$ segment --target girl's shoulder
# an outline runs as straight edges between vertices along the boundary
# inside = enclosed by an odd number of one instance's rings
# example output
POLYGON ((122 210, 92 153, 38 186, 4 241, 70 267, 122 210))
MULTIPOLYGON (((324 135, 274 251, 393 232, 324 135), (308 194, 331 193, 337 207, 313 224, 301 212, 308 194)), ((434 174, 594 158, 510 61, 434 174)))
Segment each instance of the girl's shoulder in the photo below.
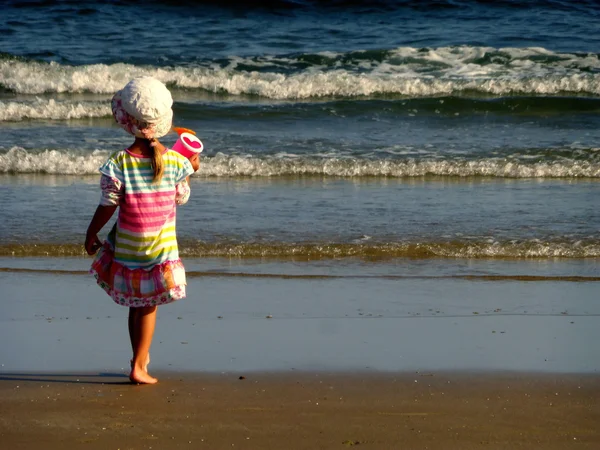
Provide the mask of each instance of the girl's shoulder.
POLYGON ((192 165, 187 158, 179 153, 167 147, 166 150, 163 154, 163 160, 179 167, 187 167, 188 164, 192 165))
POLYGON ((176 161, 181 161, 186 160, 188 159, 176 151, 171 149, 167 147, 166 146, 164 154, 163 152, 163 157, 167 157, 176 161))
POLYGON ((121 150, 118 150, 111 153, 107 159, 107 162, 117 163, 117 164, 121 162, 127 157, 128 153, 125 149, 121 150))
POLYGON ((123 172, 126 166, 128 165, 125 160, 126 160, 128 156, 128 152, 125 150, 117 150, 119 151, 114 151, 100 167, 99 170, 101 173, 110 177, 123 181, 123 172))
POLYGON ((121 167, 124 166, 129 166, 131 165, 136 166, 140 164, 143 164, 150 160, 151 158, 147 156, 133 152, 128 149, 124 149, 113 152, 107 159, 106 164, 113 164, 121 167))
POLYGON ((176 174, 177 182, 194 173, 194 170, 191 163, 188 158, 173 150, 168 147, 163 155, 163 160, 165 163, 165 165, 170 167, 172 171, 176 174))

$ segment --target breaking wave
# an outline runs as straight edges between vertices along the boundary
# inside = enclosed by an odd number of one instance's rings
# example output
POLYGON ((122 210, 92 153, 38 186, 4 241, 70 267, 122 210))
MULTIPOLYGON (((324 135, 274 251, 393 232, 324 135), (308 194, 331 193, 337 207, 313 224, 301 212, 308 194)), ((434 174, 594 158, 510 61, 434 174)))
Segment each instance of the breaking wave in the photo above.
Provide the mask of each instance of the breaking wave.
MULTIPOLYGON (((248 154, 230 155, 221 152, 202 158, 201 169, 193 176, 200 177, 272 177, 295 176, 362 177, 389 177, 394 178, 431 176, 454 177, 548 178, 600 178, 600 149, 557 149, 482 157, 472 155, 467 157, 455 154, 376 158, 347 156, 341 154, 300 156, 291 154, 264 155, 258 156, 248 154)), ((81 151, 63 150, 28 151, 20 147, 14 147, 4 153, 0 152, 0 173, 11 174, 92 175, 98 175, 98 168, 104 163, 110 152, 101 149, 86 153, 81 151)))
POLYGON ((34 120, 65 120, 91 118, 102 117, 107 117, 111 115, 110 106, 108 102, 85 102, 57 101, 53 99, 45 99, 37 98, 32 101, 0 101, 0 121, 19 121, 31 119, 34 120))
POLYGON ((500 96, 509 95, 554 95, 566 93, 593 96, 600 95, 600 55, 593 53, 560 53, 541 48, 503 48, 457 46, 453 47, 426 48, 404 47, 386 50, 353 51, 344 53, 324 52, 313 54, 279 55, 248 57, 232 57, 222 60, 209 60, 177 66, 154 67, 133 65, 124 63, 75 66, 53 62, 47 63, 0 54, 0 87, 18 94, 73 93, 88 92, 102 94, 113 94, 135 76, 150 75, 159 79, 173 89, 197 89, 209 92, 233 95, 246 95, 275 99, 302 99, 326 97, 363 97, 393 95, 412 97, 442 96, 465 93, 500 96))

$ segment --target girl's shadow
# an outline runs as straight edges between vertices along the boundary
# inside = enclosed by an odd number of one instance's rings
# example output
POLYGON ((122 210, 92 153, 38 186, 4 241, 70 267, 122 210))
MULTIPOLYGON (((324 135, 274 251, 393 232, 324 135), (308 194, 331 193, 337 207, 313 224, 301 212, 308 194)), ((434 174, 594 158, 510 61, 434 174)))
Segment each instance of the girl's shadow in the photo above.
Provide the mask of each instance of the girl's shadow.
POLYGON ((34 382, 55 383, 78 384, 120 385, 132 384, 127 375, 120 373, 106 373, 102 372, 100 373, 77 374, 71 373, 63 373, 59 374, 53 373, 0 373, 0 381, 13 381, 34 382))

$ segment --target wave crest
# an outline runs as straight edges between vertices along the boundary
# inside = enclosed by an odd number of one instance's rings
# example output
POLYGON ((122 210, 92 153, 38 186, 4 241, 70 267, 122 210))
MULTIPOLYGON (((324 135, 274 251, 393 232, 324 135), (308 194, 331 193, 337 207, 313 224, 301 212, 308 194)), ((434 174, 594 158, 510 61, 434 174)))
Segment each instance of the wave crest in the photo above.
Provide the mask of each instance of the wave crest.
POLYGON ((499 48, 460 46, 423 49, 410 47, 376 51, 355 51, 342 54, 327 52, 311 55, 266 56, 245 58, 233 57, 223 62, 205 61, 193 66, 169 67, 140 67, 124 63, 74 66, 6 58, 0 60, 0 86, 17 93, 28 94, 89 92, 103 94, 113 94, 135 76, 148 75, 154 76, 173 88, 200 89, 208 92, 256 96, 274 99, 300 99, 324 97, 359 97, 390 94, 414 97, 440 96, 470 92, 493 95, 527 94, 534 95, 551 95, 565 93, 600 95, 600 61, 597 54, 556 53, 542 48, 499 48))
POLYGON ((10 101, 0 101, 0 121, 20 121, 28 119, 41 120, 68 120, 101 117, 106 117, 111 115, 111 111, 108 102, 69 102, 71 101, 60 102, 53 99, 41 99, 39 98, 33 101, 20 102, 10 101))
POLYGON ((33 173, 63 175, 75 175, 98 174, 98 169, 106 160, 109 155, 108 151, 95 151, 90 154, 77 153, 54 150, 46 150, 42 152, 30 152, 20 147, 13 147, 7 152, 0 155, 0 173, 21 174, 29 174, 33 173))
POLYGON ((292 158, 270 157, 258 158, 218 154, 214 158, 204 159, 198 176, 261 176, 265 177, 299 175, 312 175, 342 177, 391 177, 395 178, 433 176, 472 177, 532 178, 600 177, 600 163, 593 163, 586 161, 577 161, 529 162, 509 160, 505 158, 484 158, 476 160, 446 159, 423 160, 412 158, 401 160, 386 159, 382 160, 355 158, 320 157, 292 158))
MULTIPOLYGON (((540 156, 535 158, 509 156, 499 157, 466 158, 448 154, 442 158, 436 157, 375 159, 339 156, 300 156, 283 154, 262 156, 244 155, 227 155, 220 152, 211 157, 203 157, 200 170, 193 176, 200 177, 271 177, 294 176, 363 177, 379 177, 402 178, 433 176, 454 177, 546 178, 600 178, 600 154, 596 149, 571 151, 569 157, 540 156)), ((0 155, 0 173, 22 174, 85 175, 97 174, 99 168, 109 155, 108 151, 98 150, 88 153, 70 151, 48 150, 40 152, 30 152, 20 147, 14 147, 0 155)))

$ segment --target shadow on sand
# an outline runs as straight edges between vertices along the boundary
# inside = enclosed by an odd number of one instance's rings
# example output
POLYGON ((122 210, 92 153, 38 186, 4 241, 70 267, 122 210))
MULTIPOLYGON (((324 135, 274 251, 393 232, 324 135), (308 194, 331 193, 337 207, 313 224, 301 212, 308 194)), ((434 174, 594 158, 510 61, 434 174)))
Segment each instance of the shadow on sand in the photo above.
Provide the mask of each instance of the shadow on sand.
POLYGON ((123 385, 132 384, 127 375, 120 373, 90 373, 86 374, 64 373, 0 373, 0 381, 13 381, 34 382, 55 383, 78 384, 116 385, 123 385))

